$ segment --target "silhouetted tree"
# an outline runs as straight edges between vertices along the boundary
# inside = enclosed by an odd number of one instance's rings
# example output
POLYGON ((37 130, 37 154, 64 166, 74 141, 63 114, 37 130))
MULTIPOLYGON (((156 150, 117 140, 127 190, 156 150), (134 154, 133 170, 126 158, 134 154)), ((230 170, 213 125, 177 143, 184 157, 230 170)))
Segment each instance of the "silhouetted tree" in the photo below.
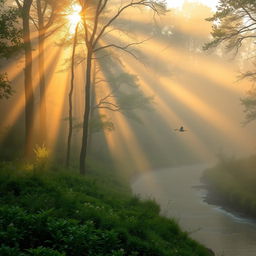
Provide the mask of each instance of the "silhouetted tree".
MULTIPOLYGON (((247 51, 247 55, 254 63, 255 55, 255 44, 254 40, 256 37, 256 2, 253 0, 220 0, 217 10, 213 17, 206 19, 213 23, 212 32, 213 40, 205 45, 206 50, 220 45, 224 45, 227 51, 234 51, 236 55, 242 48, 242 46, 251 45, 247 51)), ((246 118, 245 124, 249 122, 256 119, 256 95, 254 87, 243 100, 241 100, 245 108, 246 118)), ((248 71, 242 72, 241 79, 248 78, 255 82, 256 75, 256 71, 248 71)))
POLYGON ((118 4, 109 0, 88 1, 80 0, 80 3, 82 7, 83 20, 83 24, 85 32, 86 54, 86 69, 85 76, 86 74, 85 91, 85 106, 83 118, 83 126, 82 145, 80 155, 80 173, 85 175, 86 169, 85 165, 86 161, 88 141, 89 123, 91 108, 91 88, 92 66, 92 62, 95 53, 101 50, 109 48, 113 48, 129 52, 127 48, 133 44, 123 45, 119 45, 115 43, 110 43, 102 46, 100 41, 105 34, 117 19, 129 8, 137 7, 141 7, 153 10, 154 13, 160 13, 165 12, 165 5, 161 2, 154 1, 150 0, 138 0, 136 1, 132 0, 122 4, 122 1, 115 11, 109 9, 109 5, 112 3, 112 9, 118 4), (105 13, 108 9, 109 13, 105 13))
POLYGON ((70 88, 68 97, 69 107, 69 114, 68 118, 69 122, 68 131, 67 148, 66 157, 66 166, 69 167, 70 159, 70 154, 72 137, 73 129, 73 99, 72 101, 74 88, 75 70, 75 58, 77 42, 78 30, 79 24, 76 25, 76 27, 73 42, 72 52, 71 61, 71 73, 70 88))
POLYGON ((24 75, 25 97, 25 148, 24 152, 25 158, 29 158, 33 152, 34 118, 34 95, 32 81, 32 48, 30 34, 30 12, 33 0, 24 0, 26 1, 15 0, 20 12, 22 20, 22 38, 24 46, 25 65, 24 70, 24 75))
POLYGON ((220 0, 217 10, 213 17, 206 19, 213 23, 212 28, 212 32, 213 40, 209 43, 205 45, 205 49, 208 49, 212 47, 215 47, 221 44, 225 44, 226 49, 230 50, 234 50, 237 52, 244 42, 252 38, 256 38, 256 2, 252 0, 220 0))

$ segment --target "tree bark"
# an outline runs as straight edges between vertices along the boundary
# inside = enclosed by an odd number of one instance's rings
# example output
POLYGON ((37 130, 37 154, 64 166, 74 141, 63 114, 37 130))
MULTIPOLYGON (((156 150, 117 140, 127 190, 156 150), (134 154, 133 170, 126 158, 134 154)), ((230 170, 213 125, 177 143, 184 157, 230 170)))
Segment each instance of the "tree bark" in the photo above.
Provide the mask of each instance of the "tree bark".
POLYGON ((30 30, 29 17, 32 0, 23 1, 24 3, 22 10, 23 36, 25 56, 24 81, 25 93, 25 144, 24 155, 26 159, 32 157, 33 151, 34 124, 34 97, 32 81, 32 49, 30 35, 30 30))
POLYGON ((92 58, 93 50, 91 45, 87 47, 87 58, 86 73, 85 94, 85 105, 83 121, 83 126, 82 145, 80 155, 80 173, 81 175, 85 175, 86 171, 86 166, 85 166, 87 154, 88 142, 89 122, 90 115, 91 101, 90 103, 91 97, 90 93, 91 91, 91 76, 92 62, 92 58))
POLYGON ((75 53, 77 41, 78 26, 77 24, 74 37, 72 53, 71 68, 71 79, 69 95, 69 129, 67 143, 66 163, 66 167, 69 167, 70 163, 70 158, 71 144, 73 129, 73 107, 72 100, 74 87, 75 69, 75 53))

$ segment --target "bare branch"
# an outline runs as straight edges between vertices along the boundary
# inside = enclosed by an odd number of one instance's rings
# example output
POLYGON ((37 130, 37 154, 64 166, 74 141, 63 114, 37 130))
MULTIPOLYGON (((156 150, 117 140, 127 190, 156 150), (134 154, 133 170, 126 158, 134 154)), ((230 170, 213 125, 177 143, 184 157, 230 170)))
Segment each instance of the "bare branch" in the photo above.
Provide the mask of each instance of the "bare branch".
POLYGON ((44 16, 47 9, 48 4, 45 0, 44 4, 45 3, 44 7, 42 11, 42 15, 44 16))
POLYGON ((23 7, 21 3, 20 4, 19 0, 15 0, 16 3, 20 11, 21 11, 23 7))
POLYGON ((95 81, 95 84, 100 84, 98 83, 106 82, 107 84, 108 81, 104 79, 99 79, 95 81))
POLYGON ((131 43, 124 46, 120 46, 115 44, 111 44, 107 45, 94 49, 94 52, 96 52, 104 49, 113 47, 116 48, 123 50, 125 50, 130 47, 130 46, 143 44, 143 43, 152 39, 152 37, 149 38, 144 40, 143 41, 131 43))
POLYGON ((108 1, 109 0, 104 0, 104 2, 99 10, 99 14, 102 13, 102 12, 105 8, 108 1))
POLYGON ((117 112, 121 110, 120 108, 112 108, 108 106, 99 106, 96 108, 101 109, 107 109, 114 112, 117 112))
POLYGON ((241 9, 242 8, 250 18, 252 20, 256 22, 256 19, 254 18, 253 17, 249 11, 244 7, 242 5, 241 9))
POLYGON ((123 13, 126 9, 132 6, 140 6, 138 5, 150 7, 152 9, 157 12, 157 9, 152 2, 148 1, 142 0, 135 2, 132 0, 129 4, 125 5, 121 8, 118 11, 102 28, 100 32, 97 36, 93 43, 93 49, 96 46, 100 38, 104 33, 107 28, 123 13))
POLYGON ((36 28, 38 31, 39 29, 39 28, 35 20, 31 15, 30 18, 30 19, 36 28))
POLYGON ((44 27, 46 30, 53 24, 55 16, 55 14, 52 10, 51 13, 51 14, 47 23, 44 27))

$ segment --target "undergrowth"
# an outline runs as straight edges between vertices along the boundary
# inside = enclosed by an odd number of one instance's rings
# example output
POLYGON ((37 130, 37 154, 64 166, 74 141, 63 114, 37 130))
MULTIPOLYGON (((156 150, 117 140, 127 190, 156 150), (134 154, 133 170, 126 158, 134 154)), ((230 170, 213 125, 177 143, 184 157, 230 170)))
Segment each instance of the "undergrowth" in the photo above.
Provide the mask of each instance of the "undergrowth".
POLYGON ((154 201, 140 201, 137 197, 132 195, 128 185, 110 170, 93 164, 89 169, 86 176, 82 177, 74 172, 62 171, 60 167, 17 165, 10 163, 0 163, 0 256, 26 256, 30 255, 41 256, 135 256, 143 255, 148 256, 202 256, 211 255, 207 249, 190 239, 186 233, 180 231, 179 226, 172 220, 159 216, 159 207, 154 201))

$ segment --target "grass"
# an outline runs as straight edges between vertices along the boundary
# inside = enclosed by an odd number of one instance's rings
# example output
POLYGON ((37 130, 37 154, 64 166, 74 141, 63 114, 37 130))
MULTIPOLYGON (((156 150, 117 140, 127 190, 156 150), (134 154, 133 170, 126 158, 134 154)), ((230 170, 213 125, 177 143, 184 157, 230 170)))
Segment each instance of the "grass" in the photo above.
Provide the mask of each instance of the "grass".
POLYGON ((12 163, 0 163, 0 256, 26 256, 30 255, 49 256, 135 256, 143 255, 148 256, 204 256, 211 255, 207 249, 190 239, 186 233, 182 232, 175 221, 159 216, 159 207, 153 200, 141 201, 136 197, 132 195, 129 186, 123 181, 113 171, 95 164, 90 167, 87 175, 83 177, 73 172, 64 171, 59 167, 54 167, 23 165, 16 165, 12 163))
POLYGON ((203 179, 209 187, 210 194, 213 199, 224 206, 231 208, 245 215, 256 218, 256 156, 252 156, 247 158, 241 159, 236 159, 232 158, 228 159, 222 159, 216 166, 205 171, 203 179))

